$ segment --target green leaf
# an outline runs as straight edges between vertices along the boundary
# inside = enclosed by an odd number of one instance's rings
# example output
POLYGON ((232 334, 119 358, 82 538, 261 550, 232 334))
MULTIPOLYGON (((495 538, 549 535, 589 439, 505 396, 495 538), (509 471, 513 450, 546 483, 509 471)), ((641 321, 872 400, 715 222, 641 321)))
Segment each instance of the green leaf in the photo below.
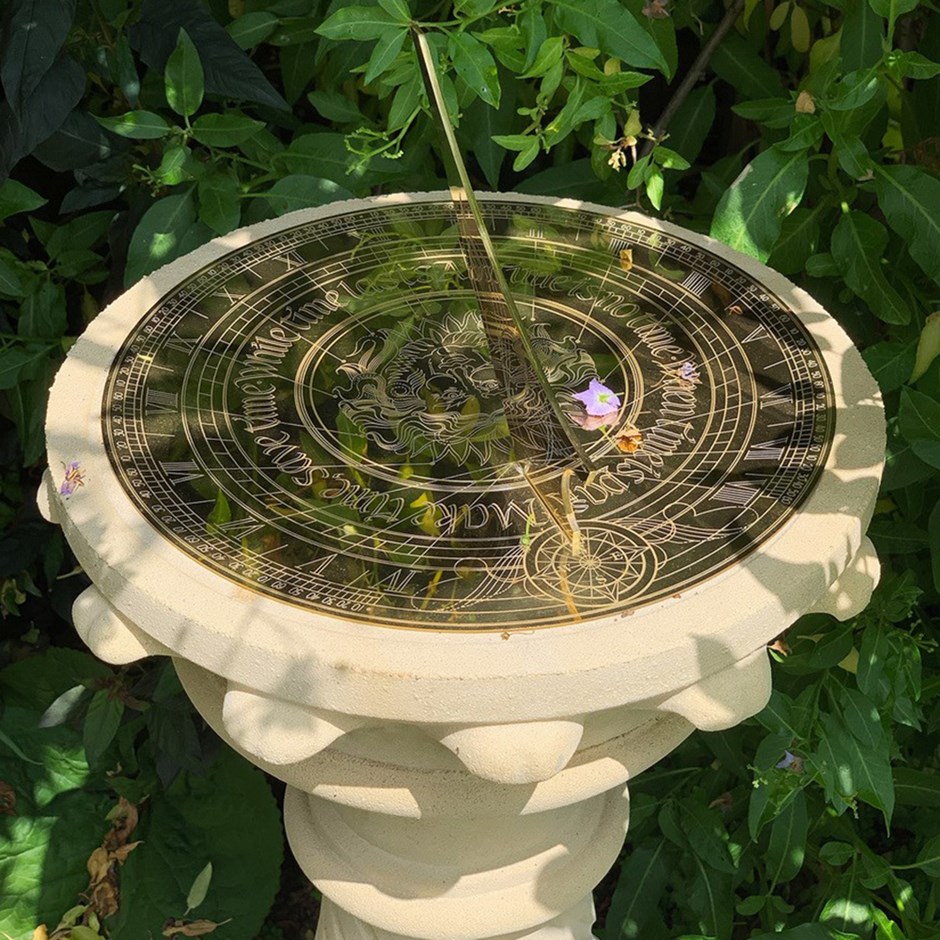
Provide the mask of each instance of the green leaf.
POLYGON ((910 374, 910 382, 915 382, 925 374, 936 357, 940 355, 940 310, 928 315, 921 330, 917 343, 916 352, 916 358, 910 374))
POLYGON ((96 765, 115 737, 124 713, 124 703, 109 690, 103 689, 94 693, 90 701, 83 728, 83 741, 86 757, 90 766, 96 765))
POLYGON ((135 12, 140 9, 140 19, 129 31, 143 61, 159 72, 173 50, 180 28, 184 28, 196 44, 204 71, 205 89, 207 93, 258 103, 279 109, 287 109, 287 104, 272 86, 258 66, 243 52, 214 17, 205 4, 184 2, 177 0, 145 0, 134 5, 135 12))
POLYGON ((654 847, 639 847, 630 852, 621 870, 606 919, 607 926, 602 940, 639 940, 646 924, 656 911, 670 874, 670 867, 665 842, 659 839, 654 847))
POLYGON ((888 242, 888 232, 880 223, 867 214, 857 211, 851 211, 842 215, 832 235, 831 242, 832 255, 846 283, 859 297, 863 298, 871 309, 880 319, 893 324, 907 324, 910 320, 912 311, 886 279, 882 269, 881 260, 888 242))
POLYGON ((377 42, 370 57, 364 80, 368 85, 385 72, 395 62, 408 34, 407 30, 394 30, 385 33, 377 42))
POLYGON ((801 869, 804 860, 809 823, 805 795, 800 790, 775 818, 771 827, 768 846, 765 858, 768 876, 772 886, 785 883, 793 879, 801 869))
POLYGON ((871 8, 866 0, 847 0, 840 40, 840 48, 844 69, 848 72, 873 66, 880 60, 883 51, 884 33, 884 23, 871 8))
POLYGON ((31 211, 46 204, 47 200, 28 187, 12 179, 7 179, 0 186, 0 221, 18 213, 31 211))
POLYGON ((915 454, 932 466, 940 467, 940 403, 923 393, 909 388, 902 388, 898 415, 899 429, 904 438, 911 444, 915 454))
POLYGON ((183 249, 183 240, 196 218, 196 214, 191 191, 165 197, 152 204, 144 214, 133 233, 129 246, 124 280, 125 286, 129 286, 145 275, 170 262, 180 255, 183 249))
POLYGON ((862 107, 875 97, 879 89, 882 80, 878 74, 869 69, 861 69, 844 75, 838 84, 833 87, 834 95, 826 104, 827 108, 836 111, 843 111, 856 110, 862 107))
POLYGON ((22 303, 18 331, 20 335, 31 338, 57 339, 64 334, 67 326, 66 301, 64 287, 49 280, 43 280, 37 289, 31 292, 22 303))
POLYGON ((851 688, 841 688, 838 695, 843 717, 849 729, 860 743, 872 749, 879 749, 885 741, 885 734, 877 706, 859 691, 851 688))
POLYGON ((862 352, 863 359, 884 393, 895 391, 905 383, 911 375, 915 362, 915 342, 881 342, 869 347, 862 352))
POLYGON ((19 382, 34 376, 48 356, 51 348, 49 345, 30 344, 25 346, 17 345, 0 349, 0 390, 7 390, 12 388, 19 382))
POLYGON ((68 721, 88 695, 88 689, 83 685, 76 685, 59 695, 42 715, 38 723, 39 728, 55 727, 68 721))
POLYGON ((895 767, 894 773, 896 798, 898 805, 931 808, 940 808, 940 775, 935 771, 918 769, 911 767, 895 767))
POLYGON ((164 137, 170 133, 171 127, 159 114, 145 110, 127 112, 122 115, 114 117, 95 117, 99 124, 116 134, 123 137, 135 139, 156 139, 164 137))
POLYGON ((505 150, 494 141, 494 137, 512 130, 515 118, 515 83, 503 89, 499 109, 492 108, 479 99, 472 101, 464 110, 457 133, 459 143, 466 153, 472 154, 481 168, 490 187, 495 190, 499 189, 500 171, 506 156, 505 150))
POLYGON ((821 921, 831 928, 839 932, 839 937, 853 938, 869 936, 872 917, 872 906, 858 876, 857 864, 853 864, 849 870, 829 888, 828 899, 819 916, 821 921))
POLYGON ((105 239, 114 221, 115 212, 107 210, 85 213, 65 224, 57 227, 47 240, 44 247, 51 258, 56 259, 65 252, 81 248, 88 249, 95 247, 105 239))
POLYGON ((279 54, 282 80, 286 98, 292 104, 299 99, 309 86, 315 74, 317 66, 317 60, 312 43, 286 46, 280 49, 279 54))
POLYGON ((713 86, 708 84, 692 91, 680 107, 670 130, 668 141, 669 145, 691 163, 697 159, 705 140, 713 125, 716 111, 716 100, 713 86))
POLYGON ((724 938, 730 936, 733 916, 731 875, 719 872, 709 867, 697 856, 692 856, 697 874, 688 887, 687 901, 689 905, 698 916, 697 927, 706 938, 724 938))
POLYGON ((874 521, 870 527, 869 533, 880 552, 895 554, 912 554, 920 551, 928 544, 928 537, 926 531, 908 520, 880 518, 874 521))
POLYGON ((5 816, 0 847, 0 883, 8 887, 0 895, 0 935, 30 938, 39 923, 55 925, 88 884, 87 859, 107 831, 105 816, 113 801, 103 786, 87 787, 88 771, 79 734, 66 726, 48 729, 37 729, 38 712, 8 705, 3 712, 3 732, 17 743, 19 750, 42 756, 41 769, 0 747, 0 779, 12 787, 17 796, 16 816, 5 816))
POLYGON ((252 940, 257 937, 278 889, 283 846, 280 812, 263 775, 238 756, 225 748, 203 776, 182 772, 167 790, 154 792, 133 838, 143 840, 121 868, 121 906, 109 923, 112 938, 160 937, 166 919, 180 916, 181 907, 208 856, 212 858, 212 889, 199 907, 200 918, 217 922, 231 920, 218 932, 228 940, 252 940))
POLYGON ((797 206, 802 197, 807 182, 809 166, 805 152, 788 153, 776 147, 771 147, 748 164, 721 199, 715 213, 710 234, 731 246, 763 261, 767 259, 781 231, 782 220, 797 206))
POLYGON ((241 49, 246 50, 253 48, 266 39, 274 32, 279 23, 277 16, 270 12, 262 11, 243 13, 226 27, 227 32, 241 49))
POLYGON ((930 547, 932 575, 935 589, 940 592, 940 502, 938 502, 932 510, 928 519, 928 539, 930 547))
POLYGON ((898 77, 922 80, 930 79, 940 74, 940 63, 934 62, 917 52, 911 51, 904 52, 894 50, 885 57, 886 65, 898 77))
POLYGON ((889 225, 903 238, 912 257, 933 280, 940 284, 940 198, 940 181, 914 166, 888 166, 874 165, 874 184, 880 206, 889 225))
POLYGON ((16 269, 1 258, 0 259, 0 294, 10 297, 19 298, 24 296, 24 290, 16 269))
POLYGON ((539 153, 540 147, 537 137, 532 137, 527 147, 519 152, 513 162, 512 167, 514 171, 518 172, 524 169, 528 166, 535 160, 539 153))
POLYGON ((198 185, 199 207, 198 213, 201 221, 218 234, 225 234, 238 227, 241 215, 241 192, 237 179, 229 173, 219 172, 205 175, 200 180, 198 185))
POLYGON ((199 53, 185 29, 181 28, 178 35, 177 45, 167 61, 164 74, 165 90, 168 104, 178 114, 184 117, 189 117, 197 111, 202 102, 205 90, 204 81, 204 72, 199 53))
POLYGON ((856 851, 853 846, 844 842, 834 841, 830 841, 822 845, 819 850, 819 855, 820 859, 830 866, 837 867, 841 867, 856 855, 856 851))
POLYGON ((299 209, 323 205, 339 200, 353 198, 353 193, 331 180, 305 175, 289 175, 277 181, 264 195, 268 203, 276 214, 280 215, 299 209))
POLYGON ((408 3, 404 0, 379 0, 379 5, 391 16, 401 24, 406 25, 410 23, 412 16, 408 3))
POLYGON ((365 120, 356 103, 338 91, 332 90, 319 90, 308 93, 307 98, 322 116, 329 120, 341 123, 361 122, 365 120))
POLYGON ((15 113, 22 113, 29 97, 52 66, 69 32, 76 9, 76 0, 7 0, 0 49, 0 77, 7 99, 15 113))
POLYGON ((630 12, 614 0, 549 0, 554 11, 556 27, 576 37, 585 46, 596 48, 609 55, 618 58, 630 68, 652 68, 668 73, 668 66, 662 53, 653 39, 630 12))
POLYGON ((831 668, 843 660, 851 651, 853 644, 853 636, 851 626, 834 623, 816 644, 809 658, 809 665, 814 668, 821 669, 831 668))
POLYGON ((188 912, 196 909, 203 903, 207 895, 211 883, 213 872, 213 866, 210 860, 195 878, 188 893, 186 903, 188 912))
POLYGON ((785 92, 780 73, 765 61, 748 40, 733 30, 724 37, 714 53, 709 64, 711 69, 721 78, 737 91, 740 97, 751 99, 785 98, 785 92))
POLYGON ((494 108, 498 108, 500 97, 500 85, 496 63, 487 48, 470 34, 465 32, 457 32, 450 35, 448 43, 448 49, 457 73, 479 97, 494 108))
POLYGON ((892 19, 910 12, 917 7, 919 0, 869 0, 871 8, 880 16, 886 19, 892 19))
POLYGON ((319 34, 334 40, 373 40, 381 38, 389 28, 397 26, 397 21, 385 11, 376 6, 369 7, 351 6, 340 8, 325 20, 317 30, 319 34))
POLYGON ((264 126, 264 122, 252 119, 237 110, 218 114, 205 114, 196 119, 192 124, 193 137, 202 144, 211 147, 227 147, 236 146, 253 136, 264 126))
POLYGON ((780 235, 768 260, 768 265, 784 274, 790 275, 800 273, 804 270, 808 259, 817 249, 822 228, 821 219, 830 208, 826 202, 820 202, 811 209, 800 207, 783 220, 780 235))
POLYGON ((548 37, 541 43, 534 60, 532 64, 521 77, 526 79, 544 75, 547 71, 561 61, 565 48, 564 37, 548 37))
POLYGON ((723 872, 733 873, 736 869, 728 849, 728 836, 717 811, 708 807, 696 800, 686 800, 680 806, 683 828, 688 838, 688 843, 696 854, 712 869, 723 872))

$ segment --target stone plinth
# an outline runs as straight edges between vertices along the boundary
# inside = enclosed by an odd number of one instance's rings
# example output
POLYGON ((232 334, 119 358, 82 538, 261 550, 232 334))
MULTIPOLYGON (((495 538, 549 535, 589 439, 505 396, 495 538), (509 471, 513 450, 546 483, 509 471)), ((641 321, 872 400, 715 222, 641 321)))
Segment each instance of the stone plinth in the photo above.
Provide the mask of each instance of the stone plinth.
MULTIPOLYGON (((767 645, 804 613, 823 610, 845 620, 866 605, 879 570, 865 532, 873 509, 884 455, 883 419, 877 388, 845 333, 812 299, 766 268, 705 238, 645 219, 650 244, 692 244, 761 284, 795 318, 815 345, 822 364, 803 389, 752 389, 749 421, 764 407, 803 396, 800 407, 832 413, 825 462, 812 463, 824 445, 807 444, 799 501, 761 534, 756 550, 736 550, 723 567, 636 608, 611 588, 609 609, 550 623, 520 615, 497 629, 474 629, 472 617, 445 628, 407 623, 391 624, 314 604, 293 604, 288 588, 225 573, 224 563, 242 564, 213 546, 220 528, 235 525, 250 533, 253 522, 202 514, 189 530, 167 510, 141 510, 152 488, 170 491, 210 472, 184 450, 167 451, 157 470, 120 423, 103 428, 103 401, 116 410, 137 366, 128 355, 129 333, 181 284, 191 285, 233 251, 338 211, 330 206, 219 239, 140 283, 100 315, 73 348, 51 395, 47 431, 51 467, 40 498, 47 518, 59 524, 93 584, 75 603, 75 627, 94 652, 110 663, 127 663, 148 655, 170 655, 195 706, 232 747, 289 785, 284 819, 294 855, 326 898, 317 940, 588 940, 592 934, 591 890, 615 861, 628 825, 628 782, 694 731, 726 729, 759 711, 771 693, 767 645), (78 464, 84 485, 63 493, 65 468, 78 464), (118 349, 128 365, 112 369, 118 349)), ((142 399, 141 427, 155 439, 175 435, 174 407, 187 434, 210 412, 177 400, 163 384, 142 399)), ((690 545, 715 517, 677 500, 654 519, 661 546, 684 513, 699 524, 681 534, 690 545)), ((720 496, 737 511, 764 495, 744 476, 720 496)), ((740 349, 753 340, 731 318, 745 315, 732 302, 717 321, 740 349)), ((691 304, 710 288, 707 276, 696 271, 672 285, 691 304)), ((344 212, 440 200, 432 195, 349 204, 344 212)), ((641 255, 611 243, 623 275, 641 267, 641 255)), ((270 277, 291 277, 308 262, 287 252, 270 277)), ((748 466, 762 467, 785 442, 760 441, 748 466)), ((284 325, 264 333, 270 348, 289 349, 284 325)), ((374 352, 359 346, 351 369, 359 379, 374 352)), ((221 292, 237 309, 250 295, 221 292)), ((688 484, 718 492, 724 479, 688 484)), ((593 526, 607 535, 615 526, 601 516, 593 526)), ((180 519, 201 501, 195 495, 180 510, 180 519)), ((550 590, 537 597, 541 605, 556 603, 550 590)), ((512 197, 491 197, 500 212, 512 197)), ((284 457, 287 445, 261 444, 284 457)), ((632 551, 645 542, 641 524, 632 551)), ((488 590, 513 584, 493 578, 488 590)), ((185 351, 187 337, 170 338, 185 351)))

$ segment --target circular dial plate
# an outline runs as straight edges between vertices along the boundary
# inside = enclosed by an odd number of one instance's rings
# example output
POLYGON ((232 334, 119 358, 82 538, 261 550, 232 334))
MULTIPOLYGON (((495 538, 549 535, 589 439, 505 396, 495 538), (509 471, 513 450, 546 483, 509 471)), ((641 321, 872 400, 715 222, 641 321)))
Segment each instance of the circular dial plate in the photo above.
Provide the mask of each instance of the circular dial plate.
POLYGON ((790 308, 749 275, 696 243, 615 214, 483 197, 483 206, 500 260, 553 391, 596 468, 588 476, 562 457, 520 466, 453 208, 448 200, 338 208, 336 214, 253 241, 181 282, 138 321, 112 364, 103 402, 104 441, 113 469, 138 510, 175 546, 233 582, 297 606, 371 624, 442 630, 501 630, 550 626, 614 615, 683 591, 751 554, 798 509, 826 462, 834 421, 833 395, 818 348, 790 308), (594 421, 579 398, 595 379, 618 398, 620 406, 594 421))

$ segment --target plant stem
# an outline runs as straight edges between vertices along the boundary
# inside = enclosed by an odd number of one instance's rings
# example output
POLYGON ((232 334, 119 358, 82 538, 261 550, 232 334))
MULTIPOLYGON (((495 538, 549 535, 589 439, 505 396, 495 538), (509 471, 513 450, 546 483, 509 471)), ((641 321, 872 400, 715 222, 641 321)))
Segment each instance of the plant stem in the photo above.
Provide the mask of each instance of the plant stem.
POLYGON ((715 51, 745 7, 745 0, 733 0, 726 13, 702 48, 668 103, 652 132, 652 139, 645 139, 639 151, 639 157, 647 156, 664 137, 667 127, 700 78, 715 51))

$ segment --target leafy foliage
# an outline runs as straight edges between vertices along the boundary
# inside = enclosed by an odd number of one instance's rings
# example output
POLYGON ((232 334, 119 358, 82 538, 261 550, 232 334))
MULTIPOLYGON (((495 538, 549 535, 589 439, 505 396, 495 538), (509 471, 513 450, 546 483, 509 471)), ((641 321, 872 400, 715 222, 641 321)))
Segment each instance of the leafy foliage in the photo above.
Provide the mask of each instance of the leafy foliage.
POLYGON ((42 413, 54 370, 84 325, 126 285, 220 233, 291 210, 367 193, 440 188, 442 165, 407 30, 420 22, 442 67, 444 94, 478 185, 639 207, 716 237, 767 262, 816 296, 848 329, 882 388, 890 431, 884 481, 872 528, 885 573, 870 609, 843 625, 820 615, 802 619, 774 647, 776 693, 759 719, 721 734, 699 735, 634 783, 631 828, 619 873, 598 896, 604 937, 931 940, 938 936, 940 683, 936 667, 940 554, 940 18, 927 0, 746 0, 697 80, 666 106, 726 15, 720 0, 458 0, 452 6, 427 0, 206 0, 6 0, 0 36, 0 554, 0 609, 6 618, 1 691, 0 809, 15 797, 16 815, 0 815, 10 844, 29 847, 13 879, 7 854, 0 861, 0 927, 17 936, 69 913, 73 936, 142 934, 143 924, 169 917, 182 933, 207 876, 208 890, 196 913, 223 936, 250 936, 270 901, 279 852, 268 809, 241 819, 265 830, 266 862, 226 869, 245 850, 225 841, 203 786, 214 779, 219 807, 267 806, 256 775, 234 759, 206 753, 210 737, 159 664, 112 672, 69 650, 68 606, 83 581, 57 532, 37 518, 32 499, 43 460, 42 413), (146 841, 120 862, 121 906, 111 915, 69 911, 89 882, 84 862, 107 835, 106 813, 119 797, 139 807, 146 841), (165 828, 182 840, 163 860, 149 853, 165 828), (68 830, 68 850, 47 851, 53 834, 68 830), (666 133, 649 133, 670 112, 666 133))
POLYGON ((282 852, 281 818, 262 774, 197 727, 170 664, 116 673, 86 654, 66 649, 53 649, 7 666, 0 674, 4 734, 0 741, 0 778, 5 801, 0 829, 0 929, 15 940, 28 940, 42 923, 51 935, 64 918, 87 929, 80 940, 110 936, 160 936, 168 920, 185 925, 195 908, 220 940, 252 940, 262 922, 276 891, 282 852), (251 891, 244 891, 244 870, 251 872, 251 891))

